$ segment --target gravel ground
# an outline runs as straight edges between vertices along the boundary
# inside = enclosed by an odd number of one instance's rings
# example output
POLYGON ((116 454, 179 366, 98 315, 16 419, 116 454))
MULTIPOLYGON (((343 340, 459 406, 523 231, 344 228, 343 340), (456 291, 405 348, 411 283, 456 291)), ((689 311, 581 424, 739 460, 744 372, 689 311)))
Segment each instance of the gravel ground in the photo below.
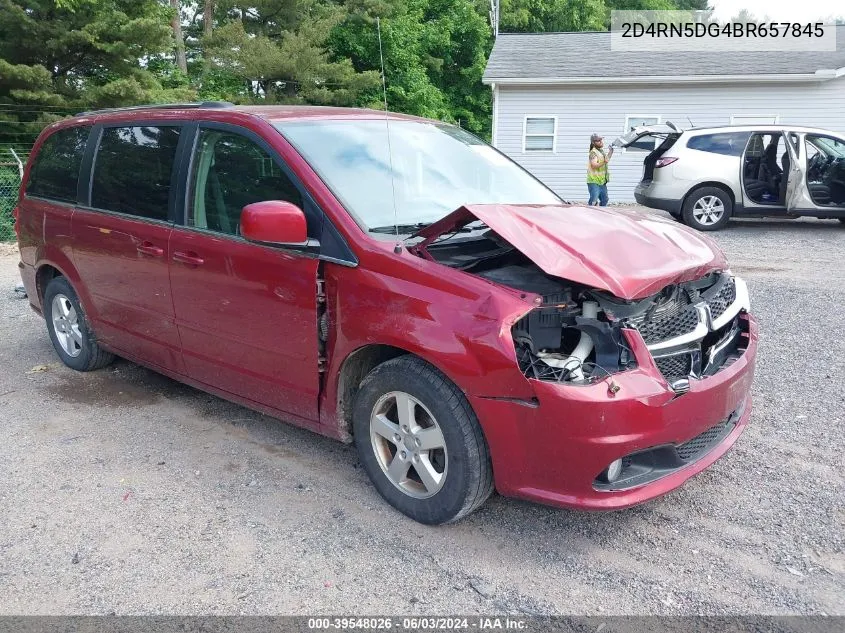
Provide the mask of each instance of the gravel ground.
POLYGON ((42 322, 12 291, 17 276, 15 247, 0 252, 0 515, 0 612, 4 614, 356 614, 540 613, 557 614, 845 614, 845 520, 842 458, 845 361, 842 254, 845 250, 845 228, 836 221, 739 221, 717 235, 737 273, 747 277, 762 333, 752 424, 727 456, 668 497, 631 510, 604 515, 562 511, 498 497, 460 524, 433 529, 411 522, 382 502, 367 480, 351 447, 299 430, 179 384, 125 361, 91 374, 75 373, 58 364, 42 322))

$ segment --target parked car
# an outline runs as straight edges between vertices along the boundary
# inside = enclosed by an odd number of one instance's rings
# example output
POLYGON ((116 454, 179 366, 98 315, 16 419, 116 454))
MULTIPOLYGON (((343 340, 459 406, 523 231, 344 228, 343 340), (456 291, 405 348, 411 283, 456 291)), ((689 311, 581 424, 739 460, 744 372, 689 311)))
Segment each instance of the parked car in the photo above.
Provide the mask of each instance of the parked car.
POLYGON ((616 140, 613 145, 625 147, 645 137, 656 137, 656 148, 645 157, 643 176, 635 191, 635 200, 645 206, 665 210, 691 227, 705 231, 723 228, 731 216, 763 216, 832 218, 845 223, 845 136, 825 130, 785 125, 751 125, 682 130, 670 123, 636 127, 616 140))
POLYGON ((457 520, 481 505, 493 491, 562 507, 617 510, 671 491, 724 454, 747 425, 758 335, 745 283, 730 272, 722 252, 710 239, 667 219, 563 204, 550 190, 500 153, 461 129, 433 121, 375 111, 305 107, 234 107, 227 103, 132 108, 87 113, 45 128, 30 157, 17 210, 21 273, 33 310, 44 315, 54 350, 67 366, 82 371, 98 369, 119 355, 187 384, 333 438, 355 442, 361 462, 382 497, 417 521, 434 524, 457 520))

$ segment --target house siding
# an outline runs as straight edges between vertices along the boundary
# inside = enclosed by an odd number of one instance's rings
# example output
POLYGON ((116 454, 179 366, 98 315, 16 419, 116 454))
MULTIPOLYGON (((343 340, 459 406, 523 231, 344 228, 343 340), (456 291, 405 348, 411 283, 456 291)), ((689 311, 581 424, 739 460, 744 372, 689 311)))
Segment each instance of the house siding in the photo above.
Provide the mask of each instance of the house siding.
MULTIPOLYGON (((585 201, 587 197, 586 182, 586 165, 590 133, 604 134, 606 145, 623 132, 626 116, 658 116, 662 122, 670 121, 681 127, 690 127, 690 120, 697 127, 729 125, 732 115, 778 115, 778 123, 817 127, 845 133, 845 77, 824 82, 746 85, 729 84, 683 85, 668 85, 564 86, 527 86, 497 85, 494 139, 496 146, 569 201, 585 201), (555 153, 523 152, 523 123, 526 115, 557 116, 556 149, 555 153)), ((611 202, 633 202, 633 191, 642 174, 642 162, 647 153, 617 150, 611 162, 609 191, 611 202)))

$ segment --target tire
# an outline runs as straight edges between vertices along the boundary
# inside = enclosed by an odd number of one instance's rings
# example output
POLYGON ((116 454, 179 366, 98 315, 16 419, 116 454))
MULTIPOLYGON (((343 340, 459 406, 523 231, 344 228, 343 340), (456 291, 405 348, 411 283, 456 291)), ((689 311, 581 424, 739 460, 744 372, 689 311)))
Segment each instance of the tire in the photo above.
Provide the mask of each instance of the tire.
POLYGON ((435 525, 457 521, 480 507, 493 492, 494 486, 489 450, 477 419, 461 391, 432 366, 416 357, 408 355, 392 359, 376 367, 363 381, 355 399, 353 414, 353 433, 358 454, 363 466, 379 493, 396 509, 420 523, 435 525), (400 405, 414 413, 400 418, 398 412, 400 405))
POLYGON ((49 335, 55 350, 64 364, 78 371, 92 371, 103 367, 114 361, 114 355, 102 349, 98 344, 89 326, 77 295, 72 287, 64 277, 56 277, 49 282, 44 293, 43 310, 49 335))
POLYGON ((721 229, 728 223, 733 209, 733 204, 728 193, 719 187, 701 187, 690 193, 684 203, 682 213, 684 224, 701 231, 713 231, 721 229))

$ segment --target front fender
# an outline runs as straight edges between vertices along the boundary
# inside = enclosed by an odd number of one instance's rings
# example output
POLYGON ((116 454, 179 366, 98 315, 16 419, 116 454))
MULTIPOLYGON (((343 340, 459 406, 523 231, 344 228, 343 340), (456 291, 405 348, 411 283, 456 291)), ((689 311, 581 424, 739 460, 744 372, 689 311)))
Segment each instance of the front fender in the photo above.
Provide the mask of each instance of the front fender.
POLYGON ((512 324, 531 308, 528 304, 488 284, 481 284, 481 290, 451 284, 439 278, 437 286, 403 278, 390 277, 362 269, 327 269, 326 284, 330 335, 327 347, 328 366, 321 418, 330 424, 342 417, 336 405, 341 372, 346 358, 367 346, 388 346, 418 356, 439 370, 469 396, 529 399, 534 397, 533 388, 518 368, 511 333, 512 324))

